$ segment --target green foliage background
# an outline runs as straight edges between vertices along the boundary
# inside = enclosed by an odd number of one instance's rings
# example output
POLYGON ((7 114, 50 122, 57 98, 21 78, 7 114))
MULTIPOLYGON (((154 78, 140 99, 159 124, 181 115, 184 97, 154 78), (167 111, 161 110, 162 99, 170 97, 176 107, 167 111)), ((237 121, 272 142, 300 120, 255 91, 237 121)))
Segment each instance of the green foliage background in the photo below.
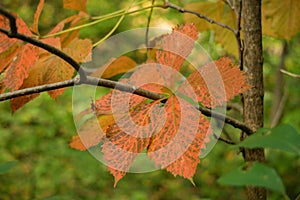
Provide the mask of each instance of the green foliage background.
MULTIPOLYGON (((87 152, 80 152, 69 148, 68 142, 76 131, 72 115, 72 88, 68 88, 66 92, 55 101, 45 93, 22 108, 12 116, 9 102, 0 102, 0 164, 14 160, 19 161, 8 172, 0 175, 0 199, 63 199, 67 200, 94 199, 194 199, 224 199, 230 197, 230 199, 245 199, 243 188, 217 185, 217 180, 220 176, 243 163, 242 155, 222 142, 218 142, 212 152, 201 161, 194 179, 196 188, 187 180, 180 178, 176 178, 164 171, 158 171, 142 174, 129 174, 118 184, 117 188, 113 188, 113 177, 106 171, 106 167, 87 152)), ((296 155, 273 150, 267 152, 267 163, 275 168, 282 178, 289 196, 293 199, 300 193, 300 160, 296 155)), ((266 127, 269 126, 271 107, 273 100, 273 91, 276 84, 275 74, 283 44, 282 40, 264 37, 265 81, 266 94, 265 99, 265 115, 266 127)), ((288 95, 281 121, 293 125, 298 131, 300 128, 299 108, 300 96, 299 79, 295 79, 285 76, 285 91, 288 95)), ((56 23, 75 11, 63 11, 61 1, 50 2, 46 1, 45 10, 41 18, 41 27, 42 33, 48 32, 56 23)), ((38 1, 3 0, 2 5, 18 13, 29 25, 32 21, 34 11, 38 1)), ((125 7, 127 1, 103 1, 89 0, 89 14, 98 15, 112 12, 125 7)), ((285 60, 286 68, 296 73, 300 74, 300 62, 298 58, 300 51, 300 35, 288 42, 289 50, 285 60)), ((91 37, 96 41, 105 35, 114 25, 116 18, 87 29, 82 30, 82 37, 91 37)), ((174 25, 182 23, 182 15, 174 11, 155 10, 152 19, 153 23, 164 21, 174 25)), ((127 17, 116 32, 146 25, 148 12, 127 17)), ((226 53, 212 41, 210 33, 206 32, 200 35, 200 42, 215 59, 226 53)), ((226 125, 225 130, 234 140, 238 141, 238 131, 226 125)), ((270 199, 281 199, 280 194, 270 193, 270 199)), ((181 5, 189 1, 173 1, 181 5)), ((229 114, 240 116, 234 112, 229 114)))

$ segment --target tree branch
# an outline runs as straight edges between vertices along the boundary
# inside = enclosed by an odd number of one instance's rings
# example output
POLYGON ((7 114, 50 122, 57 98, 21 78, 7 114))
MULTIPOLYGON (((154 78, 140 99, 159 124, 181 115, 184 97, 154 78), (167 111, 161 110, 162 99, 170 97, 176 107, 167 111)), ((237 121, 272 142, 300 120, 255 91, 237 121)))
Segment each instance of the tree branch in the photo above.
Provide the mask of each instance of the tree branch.
POLYGON ((229 30, 235 34, 236 34, 237 30, 227 25, 214 20, 198 12, 191 10, 186 9, 179 6, 175 4, 169 2, 169 0, 165 0, 164 6, 162 7, 167 8, 171 8, 176 10, 182 13, 189 13, 197 16, 198 17, 203 19, 212 24, 215 24, 221 27, 229 30))
POLYGON ((227 144, 233 145, 237 144, 236 143, 228 139, 227 139, 220 137, 219 137, 215 134, 213 134, 214 138, 219 140, 227 144))
MULTIPOLYGON (((0 28, 0 32, 5 34, 11 38, 16 38, 34 45, 44 49, 54 54, 62 59, 68 63, 77 70, 80 76, 70 80, 49 84, 28 88, 23 89, 16 91, 0 94, 0 101, 2 101, 18 97, 41 92, 83 84, 94 85, 101 86, 135 94, 151 99, 156 100, 161 99, 165 99, 167 96, 149 91, 126 84, 105 79, 88 76, 86 76, 85 72, 76 61, 66 54, 60 50, 54 47, 40 41, 17 32, 16 19, 14 16, 1 7, 0 8, 0 13, 9 19, 10 23, 10 31, 0 28)), ((237 120, 219 113, 210 110, 199 106, 198 110, 208 117, 212 117, 217 119, 222 120, 236 128, 243 130, 246 134, 252 134, 253 132, 251 129, 241 122, 237 120)), ((197 15, 197 16, 206 20, 211 23, 213 23, 230 30, 235 33, 235 30, 228 26, 215 21, 199 13, 181 8, 178 6, 173 4, 166 0, 165 5, 160 7, 168 8, 169 7, 177 10, 181 12, 185 12, 197 15)))
POLYGON ((66 54, 62 51, 58 49, 53 46, 47 44, 31 37, 18 33, 16 23, 16 18, 10 13, 4 9, 5 8, 0 7, 0 14, 1 14, 8 18, 10 23, 10 31, 0 28, 0 32, 4 33, 6 35, 10 38, 15 38, 24 41, 41 48, 59 57, 68 63, 79 73, 81 81, 85 81, 86 77, 85 73, 81 68, 80 64, 76 62, 73 58, 66 54))
MULTIPOLYGON (((2 101, 18 97, 36 93, 62 88, 78 85, 84 84, 101 86, 122 91, 131 93, 151 99, 156 100, 161 99, 165 99, 167 96, 160 94, 156 93, 123 83, 95 77, 87 76, 85 81, 80 81, 78 77, 76 77, 73 79, 56 83, 33 87, 11 92, 0 94, 0 101, 2 101)), ((242 130, 248 134, 252 134, 254 132, 243 123, 237 120, 219 113, 210 110, 210 109, 200 107, 196 109, 206 116, 221 120, 225 120, 225 122, 229 124, 238 129, 242 130)))
POLYGON ((217 112, 212 111, 209 109, 201 107, 199 107, 198 110, 202 112, 201 113, 205 115, 205 116, 212 117, 216 119, 223 120, 227 123, 233 126, 234 127, 239 129, 245 132, 249 135, 250 135, 255 132, 245 124, 244 123, 239 121, 235 119, 217 112))
POLYGON ((289 72, 283 69, 280 70, 280 71, 285 74, 291 77, 296 78, 300 78, 300 74, 297 74, 289 72))

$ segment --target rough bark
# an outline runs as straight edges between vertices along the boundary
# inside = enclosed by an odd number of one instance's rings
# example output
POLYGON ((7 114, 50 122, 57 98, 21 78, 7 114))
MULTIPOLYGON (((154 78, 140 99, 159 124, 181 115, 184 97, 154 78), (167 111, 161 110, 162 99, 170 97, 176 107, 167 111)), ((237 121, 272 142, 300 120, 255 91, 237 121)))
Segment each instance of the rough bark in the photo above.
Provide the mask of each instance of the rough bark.
MULTIPOLYGON (((254 86, 243 95, 243 110, 244 122, 254 130, 254 131, 262 127, 263 127, 263 99, 264 95, 263 78, 263 69, 262 40, 261 15, 261 0, 243 0, 242 18, 243 22, 244 53, 243 57, 244 59, 244 68, 248 84, 254 86)), ((244 159, 249 167, 255 161, 264 162, 265 158, 264 153, 264 149, 245 149, 243 153, 244 153, 244 159)), ((247 187, 246 189, 248 200, 261 199, 266 199, 266 189, 259 187, 247 187)), ((246 133, 242 133, 242 140, 246 137, 246 133)))

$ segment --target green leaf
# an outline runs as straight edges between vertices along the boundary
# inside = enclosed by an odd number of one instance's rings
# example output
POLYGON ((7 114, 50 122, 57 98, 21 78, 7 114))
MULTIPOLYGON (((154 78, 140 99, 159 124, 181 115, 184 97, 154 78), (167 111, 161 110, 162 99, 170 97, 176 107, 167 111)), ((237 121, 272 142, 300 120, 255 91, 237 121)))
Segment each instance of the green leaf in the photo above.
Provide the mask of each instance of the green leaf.
POLYGON ((218 179, 218 183, 225 185, 242 186, 255 186, 264 187, 271 190, 278 192, 283 195, 285 195, 285 189, 281 179, 273 168, 271 168, 263 164, 259 163, 254 163, 252 167, 245 171, 240 168, 235 169, 231 171, 227 174, 218 179))
POLYGON ((6 162, 0 164, 0 174, 3 174, 7 172, 16 165, 17 161, 15 159, 14 161, 10 161, 6 162))
POLYGON ((290 152, 295 153, 300 156, 300 135, 295 128, 287 124, 282 124, 277 127, 270 129, 261 129, 254 134, 250 136, 236 146, 239 146, 237 147, 256 148, 269 148, 282 150, 290 152), (266 130, 268 130, 267 134, 266 135, 266 130))

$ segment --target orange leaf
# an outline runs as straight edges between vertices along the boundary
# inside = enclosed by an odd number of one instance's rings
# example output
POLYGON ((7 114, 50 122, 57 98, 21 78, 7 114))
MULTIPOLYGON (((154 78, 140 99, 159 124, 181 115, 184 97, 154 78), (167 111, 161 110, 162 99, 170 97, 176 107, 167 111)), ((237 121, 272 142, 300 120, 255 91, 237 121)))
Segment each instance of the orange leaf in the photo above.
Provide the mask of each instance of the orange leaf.
POLYGON ((34 15, 34 20, 32 26, 32 31, 37 34, 39 34, 38 25, 40 15, 44 6, 44 0, 40 0, 34 15))
POLYGON ((113 168, 109 167, 107 168, 114 177, 115 181, 114 182, 114 187, 116 187, 118 182, 119 182, 119 180, 123 178, 126 174, 126 172, 116 170, 113 168))
MULTIPOLYGON (((60 58, 51 54, 47 54, 49 55, 44 56, 35 62, 34 66, 30 70, 28 76, 22 83, 19 89, 27 88, 46 84, 58 82, 71 79, 74 73, 74 68, 60 58)), ((72 44, 63 49, 63 51, 74 57, 75 60, 80 61, 85 61, 83 60, 88 59, 91 51, 91 42, 88 40, 83 40, 75 39, 72 44)), ((31 100, 38 96, 38 94, 33 94, 12 99, 11 102, 12 112, 14 112, 21 107, 31 100)), ((50 91, 47 92, 53 99, 60 95, 64 92, 64 88, 50 91)), ((53 44, 58 44, 60 38, 53 38, 51 39, 44 40, 44 42, 49 42, 53 44)), ((42 49, 40 52, 44 52, 42 49)), ((13 71, 12 74, 13 77, 13 71)))
MULTIPOLYGON (((121 178, 125 176, 138 154, 147 149, 148 157, 154 161, 156 165, 170 172, 175 176, 179 175, 189 180, 193 183, 192 178, 195 173, 197 165, 200 161, 199 156, 201 149, 204 149, 212 133, 208 119, 198 110, 192 104, 188 103, 182 95, 186 95, 190 100, 199 101, 206 106, 217 106, 249 88, 241 71, 236 67, 232 66, 229 58, 222 58, 217 61, 209 63, 197 70, 188 77, 186 82, 180 85, 176 92, 175 83, 169 83, 177 76, 172 74, 172 70, 178 73, 179 68, 185 59, 191 52, 197 35, 193 30, 195 28, 191 25, 187 25, 176 28, 172 34, 162 37, 162 40, 164 49, 157 53, 157 59, 160 64, 168 64, 169 67, 156 64, 151 61, 137 67, 129 78, 119 80, 122 82, 155 92, 159 93, 164 92, 168 93, 169 98, 154 101, 150 101, 143 97, 128 93, 116 90, 112 90, 106 95, 97 100, 95 104, 95 112, 97 116, 109 114, 114 116, 114 123, 110 124, 104 131, 103 145, 102 146, 103 158, 107 165, 110 172, 115 178, 115 186, 121 178), (175 31, 176 29, 193 36, 192 42, 187 42, 184 36, 176 37, 180 34, 175 31), (182 46, 188 46, 187 49, 176 49, 182 46), (172 49, 173 53, 167 52, 163 52, 172 49), (179 39, 177 44, 174 39, 179 39), (178 56, 180 52, 182 57, 178 56), (178 94, 179 98, 174 95, 178 94), (192 88, 195 93, 192 93, 192 88)), ((79 144, 78 148, 83 148, 79 144)))
POLYGON ((165 168, 176 176, 177 174, 186 178, 193 174, 193 167, 196 166, 199 161, 198 157, 204 140, 207 135, 207 125, 209 125, 209 121, 202 117, 200 126, 198 120, 200 116, 200 112, 184 100, 176 98, 175 96, 170 96, 164 107, 167 116, 164 125, 152 138, 148 150, 148 154, 149 158, 153 159, 157 166, 161 166, 161 168, 165 168))
POLYGON ((103 131, 107 129, 107 127, 113 123, 114 123, 113 116, 111 115, 102 115, 98 117, 97 118, 97 119, 93 117, 84 122, 79 128, 78 131, 77 135, 73 137, 70 143, 70 147, 76 149, 80 150, 82 151, 94 146, 101 142, 104 135, 103 131))
POLYGON ((178 90, 179 93, 189 96, 187 93, 185 88, 190 85, 191 85, 195 92, 197 96, 197 100, 204 106, 209 107, 215 107, 221 105, 235 96, 245 91, 251 87, 246 83, 246 78, 237 66, 233 66, 229 57, 223 57, 216 61, 211 62, 201 67, 192 74, 187 78, 187 82, 183 83, 178 90))
POLYGON ((196 28, 194 25, 190 24, 186 24, 186 25, 174 28, 172 33, 162 37, 162 50, 156 52, 156 58, 158 62, 159 63, 167 66, 172 67, 176 70, 179 71, 179 69, 186 58, 191 52, 194 46, 194 41, 196 41, 198 37, 198 33, 196 28))
POLYGON ((8 49, 7 50, 0 53, 0 74, 5 70, 16 56, 19 51, 19 49, 18 45, 14 45, 12 46, 8 49))
MULTIPOLYGON (((7 57, 6 61, 1 61, 3 65, 0 67, 1 71, 6 67, 6 75, 3 81, 6 87, 12 91, 18 90, 22 86, 23 82, 27 77, 30 69, 38 59, 38 48, 30 44, 24 44, 16 39, 9 39, 5 34, 0 34, 0 50, 2 51, 11 52, 11 55, 6 55, 7 57), (12 46, 18 42, 23 45, 18 48, 12 46), (14 48, 15 51, 10 51, 14 48)), ((29 29, 25 23, 21 18, 14 14, 16 17, 16 23, 18 32, 24 34, 28 36, 33 36, 29 29)), ((9 30, 10 28, 8 20, 2 15, 0 17, 0 26, 4 28, 9 30)))
POLYGON ((195 137, 193 141, 189 146, 185 152, 174 162, 168 166, 166 168, 167 171, 171 172, 174 176, 178 175, 191 180, 194 175, 196 171, 197 165, 200 161, 199 157, 201 149, 205 148, 205 143, 209 141, 209 136, 211 135, 212 131, 210 128, 210 122, 203 116, 202 115, 199 119, 199 127, 195 137))
POLYGON ((80 11, 86 12, 87 2, 87 0, 63 0, 63 7, 66 9, 72 9, 80 11))
POLYGON ((129 71, 135 67, 137 65, 135 61, 134 61, 130 58, 125 56, 121 56, 121 57, 115 59, 111 59, 111 61, 107 64, 104 66, 102 66, 97 70, 90 75, 96 77, 101 78, 110 78, 116 75, 128 72, 129 71))
POLYGON ((6 75, 5 79, 3 81, 6 87, 12 91, 18 90, 22 85, 25 78, 26 79, 27 78, 30 70, 38 59, 38 51, 39 53, 38 47, 34 46, 30 44, 27 44, 20 47, 18 52, 15 56, 15 57, 7 68, 6 75))
POLYGON ((119 177, 120 173, 123 174, 129 170, 130 166, 138 154, 142 152, 149 144, 150 138, 155 131, 157 125, 160 124, 158 121, 161 108, 159 106, 159 101, 155 101, 148 104, 141 104, 137 107, 129 112, 129 116, 127 115, 121 115, 114 120, 117 122, 109 126, 106 130, 106 139, 103 144, 102 151, 104 154, 103 158, 109 167, 109 169, 114 169, 110 172, 115 176, 116 183, 123 176, 119 177))
MULTIPOLYGON (((0 52, 4 51, 8 49, 18 41, 17 39, 12 39, 8 37, 4 34, 0 34, 0 52)), ((16 22, 18 33, 24 34, 28 36, 32 36, 32 34, 30 30, 27 26, 25 22, 17 15, 13 13, 12 13, 16 18, 16 22)), ((0 27, 6 29, 6 30, 10 30, 9 20, 2 15, 0 15, 0 27)))

